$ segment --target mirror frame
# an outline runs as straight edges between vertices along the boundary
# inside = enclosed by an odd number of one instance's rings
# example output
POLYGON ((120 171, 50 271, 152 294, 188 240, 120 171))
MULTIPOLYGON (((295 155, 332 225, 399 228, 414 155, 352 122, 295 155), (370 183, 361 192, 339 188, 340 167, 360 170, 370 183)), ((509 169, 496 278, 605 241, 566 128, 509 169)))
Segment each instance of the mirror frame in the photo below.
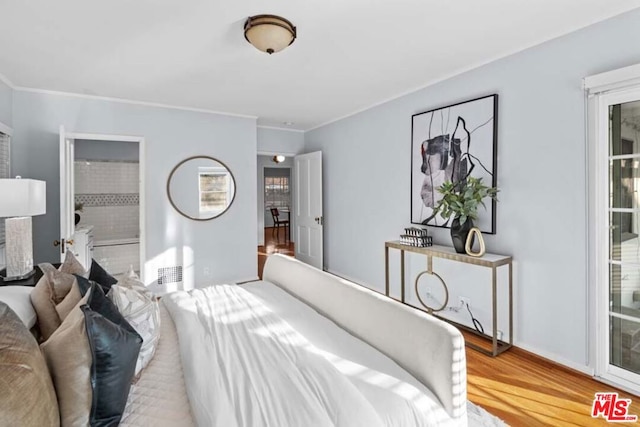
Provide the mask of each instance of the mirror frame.
POLYGON ((227 165, 218 159, 207 155, 196 155, 187 158, 178 163, 172 170, 167 180, 166 190, 169 201, 171 205, 178 213, 187 218, 196 221, 209 221, 218 218, 228 211, 233 204, 237 193, 237 186, 235 177, 227 165), (170 187, 171 180, 176 171, 184 164, 189 161, 196 159, 208 159, 218 163, 224 167, 229 173, 233 182, 234 187, 234 191, 232 199, 224 210, 218 214, 209 218, 195 218, 185 213, 176 206, 171 196, 170 187))

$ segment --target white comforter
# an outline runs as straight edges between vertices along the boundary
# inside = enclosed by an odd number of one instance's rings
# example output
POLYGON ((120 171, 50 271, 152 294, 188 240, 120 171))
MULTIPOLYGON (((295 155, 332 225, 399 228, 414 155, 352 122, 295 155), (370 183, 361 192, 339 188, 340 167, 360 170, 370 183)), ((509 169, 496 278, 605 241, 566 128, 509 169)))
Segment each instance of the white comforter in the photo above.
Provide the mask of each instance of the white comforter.
MULTIPOLYGON (((264 299, 236 285, 222 285, 171 294, 164 298, 178 331, 187 391, 195 420, 201 426, 239 427, 364 426, 422 426, 447 424, 446 415, 430 393, 406 381, 378 372, 371 373, 377 377, 370 381, 360 375, 366 368, 315 346, 266 304, 264 299)), ((273 285, 262 282, 260 290, 267 290, 286 305, 300 305, 306 307, 294 313, 308 312, 310 308, 273 285)), ((339 328, 324 318, 327 328, 339 328)))

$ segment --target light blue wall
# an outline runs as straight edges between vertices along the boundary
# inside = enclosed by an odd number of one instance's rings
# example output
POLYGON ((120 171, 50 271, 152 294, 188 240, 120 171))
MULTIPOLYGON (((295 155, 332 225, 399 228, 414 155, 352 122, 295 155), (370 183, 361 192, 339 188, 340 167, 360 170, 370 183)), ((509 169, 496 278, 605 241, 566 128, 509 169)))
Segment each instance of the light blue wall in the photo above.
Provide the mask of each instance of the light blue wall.
POLYGON ((13 89, 6 85, 4 82, 0 81, 0 122, 7 126, 12 127, 13 107, 13 89))
POLYGON ((234 279, 246 279, 257 276, 256 245, 256 121, 252 119, 143 106, 57 95, 15 91, 14 96, 14 137, 12 151, 14 172, 27 177, 47 180, 47 215, 34 217, 34 254, 37 261, 54 261, 58 257, 57 250, 52 245, 53 240, 59 238, 59 198, 58 127, 63 124, 69 131, 120 135, 143 136, 146 140, 146 189, 146 223, 147 283, 157 278, 157 268, 165 266, 184 265, 186 286, 224 281, 234 279), (197 222, 182 217, 172 208, 166 195, 166 180, 173 167, 182 159, 198 154, 211 156, 219 159, 229 166, 236 179, 237 193, 233 206, 222 216, 211 221, 197 222), (210 276, 205 278, 204 269, 210 269, 210 276))
MULTIPOLYGON (((498 185, 500 189, 497 217, 497 235, 485 237, 490 252, 512 254, 515 260, 515 331, 517 344, 570 365, 583 367, 588 363, 587 316, 586 214, 585 101, 581 78, 586 76, 640 62, 640 10, 636 10, 495 62, 305 134, 305 151, 323 150, 324 163, 325 264, 329 270, 355 279, 382 291, 384 284, 384 241, 395 239, 410 222, 410 151, 412 114, 493 93, 499 93, 498 185)), ((490 325, 489 275, 481 269, 455 270, 451 264, 440 262, 436 266, 449 284, 453 301, 461 294, 474 300, 475 312, 488 331, 490 325)), ((410 276, 411 301, 417 303, 413 294, 413 277, 426 266, 424 258, 412 258, 408 261, 412 272, 410 276)), ((451 245, 447 230, 434 230, 437 243, 451 245)), ((397 290, 397 268, 394 263, 393 279, 397 290)), ((469 315, 456 317, 469 325, 469 315)), ((437 293, 438 283, 428 282, 433 291, 437 293)), ((506 328, 506 322, 500 322, 500 330, 506 328)))
POLYGON ((275 153, 288 154, 299 154, 304 152, 304 133, 297 131, 281 129, 258 127, 257 132, 257 150, 261 153, 275 153))

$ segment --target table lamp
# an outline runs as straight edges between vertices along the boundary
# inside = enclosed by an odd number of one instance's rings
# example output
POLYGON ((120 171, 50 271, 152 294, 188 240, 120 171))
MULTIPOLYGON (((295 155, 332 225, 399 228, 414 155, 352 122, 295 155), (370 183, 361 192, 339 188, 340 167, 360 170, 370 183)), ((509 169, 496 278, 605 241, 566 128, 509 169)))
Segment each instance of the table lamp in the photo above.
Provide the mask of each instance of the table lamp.
POLYGON ((44 214, 46 210, 46 182, 42 181, 17 177, 13 179, 0 179, 0 196, 2 201, 0 205, 0 218, 5 217, 6 267, 6 273, 3 278, 4 281, 19 280, 25 279, 35 273, 33 266, 32 216, 44 214))

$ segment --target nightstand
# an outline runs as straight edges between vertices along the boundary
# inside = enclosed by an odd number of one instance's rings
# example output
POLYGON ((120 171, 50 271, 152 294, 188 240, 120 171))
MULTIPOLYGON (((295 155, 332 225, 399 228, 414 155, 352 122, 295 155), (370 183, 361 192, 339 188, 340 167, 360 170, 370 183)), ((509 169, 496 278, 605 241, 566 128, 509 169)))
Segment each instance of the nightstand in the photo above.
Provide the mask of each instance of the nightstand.
POLYGON ((6 274, 6 269, 0 270, 0 286, 29 286, 34 287, 38 282, 43 275, 43 274, 39 267, 35 266, 36 273, 28 278, 21 280, 7 281, 3 281, 6 274))

